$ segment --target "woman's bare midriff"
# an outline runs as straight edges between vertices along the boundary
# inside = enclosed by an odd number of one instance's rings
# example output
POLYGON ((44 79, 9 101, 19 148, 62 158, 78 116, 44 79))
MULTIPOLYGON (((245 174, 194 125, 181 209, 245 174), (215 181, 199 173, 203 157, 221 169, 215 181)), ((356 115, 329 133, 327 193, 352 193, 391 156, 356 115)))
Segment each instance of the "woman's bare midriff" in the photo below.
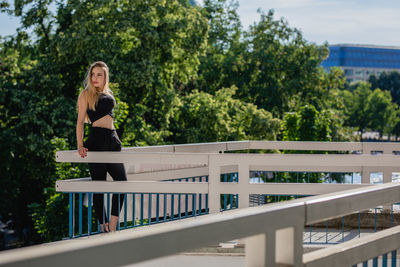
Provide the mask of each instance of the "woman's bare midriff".
POLYGON ((113 120, 113 118, 109 115, 107 115, 97 120, 93 123, 92 124, 93 127, 98 127, 110 129, 114 129, 113 120))

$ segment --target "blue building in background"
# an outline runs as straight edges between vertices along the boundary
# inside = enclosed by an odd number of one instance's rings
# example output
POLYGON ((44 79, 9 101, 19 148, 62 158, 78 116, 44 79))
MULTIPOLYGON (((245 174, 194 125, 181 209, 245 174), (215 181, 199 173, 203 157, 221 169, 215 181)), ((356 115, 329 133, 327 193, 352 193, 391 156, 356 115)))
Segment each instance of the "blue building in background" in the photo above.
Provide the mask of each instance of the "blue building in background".
POLYGON ((329 45, 329 57, 321 64, 327 72, 332 67, 341 67, 344 71, 345 77, 350 82, 362 80, 368 80, 369 76, 373 74, 379 76, 382 72, 395 71, 400 71, 400 47, 364 45, 345 44, 329 45))

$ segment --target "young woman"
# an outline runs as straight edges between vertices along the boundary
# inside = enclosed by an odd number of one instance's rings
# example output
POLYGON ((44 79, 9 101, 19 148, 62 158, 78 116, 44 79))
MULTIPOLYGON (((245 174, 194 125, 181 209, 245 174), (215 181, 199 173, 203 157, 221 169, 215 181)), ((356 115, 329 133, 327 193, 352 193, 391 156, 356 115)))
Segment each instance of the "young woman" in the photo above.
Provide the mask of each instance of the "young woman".
MULTIPOLYGON (((88 151, 121 151, 121 143, 113 125, 113 109, 115 104, 115 100, 109 86, 109 69, 105 63, 100 61, 92 64, 89 69, 85 82, 85 88, 80 94, 77 101, 78 111, 78 115, 76 129, 78 152, 82 158, 86 157, 88 151), (84 129, 84 123, 89 121, 92 125, 87 140, 83 143, 84 129)), ((104 208, 104 194, 94 194, 93 199, 93 203, 97 219, 99 220, 102 233, 103 232, 115 231, 118 221, 118 216, 124 201, 124 196, 122 193, 118 201, 118 194, 113 194, 112 200, 111 219, 107 218, 104 208)), ((107 172, 112 176, 113 180, 122 181, 127 181, 125 169, 123 163, 88 163, 92 180, 98 180, 105 181, 107 172)))

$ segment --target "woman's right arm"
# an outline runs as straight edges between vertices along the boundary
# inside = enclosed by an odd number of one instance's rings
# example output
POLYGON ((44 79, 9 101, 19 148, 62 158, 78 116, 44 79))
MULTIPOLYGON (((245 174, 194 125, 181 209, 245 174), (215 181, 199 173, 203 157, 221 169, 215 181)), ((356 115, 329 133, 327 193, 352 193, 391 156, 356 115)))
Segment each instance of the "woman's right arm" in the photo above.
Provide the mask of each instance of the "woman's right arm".
POLYGON ((78 115, 76 127, 77 147, 78 152, 79 154, 82 158, 86 157, 88 149, 83 146, 84 126, 85 119, 86 115, 86 111, 87 103, 86 96, 84 92, 83 92, 79 95, 77 104, 78 106, 78 115))

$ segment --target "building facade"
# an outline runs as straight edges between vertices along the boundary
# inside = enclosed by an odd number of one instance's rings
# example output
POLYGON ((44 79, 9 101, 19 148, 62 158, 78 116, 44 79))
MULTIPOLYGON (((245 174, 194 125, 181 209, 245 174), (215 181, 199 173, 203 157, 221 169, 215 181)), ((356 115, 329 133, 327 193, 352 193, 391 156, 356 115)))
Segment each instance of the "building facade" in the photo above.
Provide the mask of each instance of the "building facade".
POLYGON ((363 80, 368 80, 369 76, 373 74, 379 76, 382 72, 399 71, 400 73, 400 47, 386 46, 360 45, 346 44, 329 45, 329 56, 322 64, 322 65, 328 73, 331 67, 341 67, 347 80, 351 82, 363 80))

